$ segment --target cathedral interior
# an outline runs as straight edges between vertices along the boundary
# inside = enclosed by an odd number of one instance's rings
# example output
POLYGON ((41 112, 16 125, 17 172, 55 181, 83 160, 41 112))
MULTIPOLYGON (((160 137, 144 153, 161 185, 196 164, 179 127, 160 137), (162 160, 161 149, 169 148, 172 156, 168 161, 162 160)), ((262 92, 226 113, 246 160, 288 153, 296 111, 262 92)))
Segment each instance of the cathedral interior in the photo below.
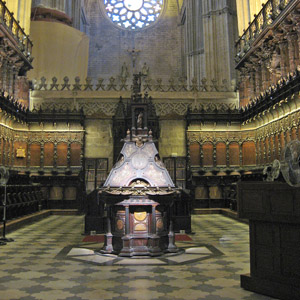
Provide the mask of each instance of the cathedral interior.
POLYGON ((297 141, 300 135, 300 0, 8 0, 0 1, 0 234, 0 299, 5 300, 174 299, 237 300, 300 299, 300 147, 297 141), (291 157, 292 161, 284 171, 285 161, 291 157))

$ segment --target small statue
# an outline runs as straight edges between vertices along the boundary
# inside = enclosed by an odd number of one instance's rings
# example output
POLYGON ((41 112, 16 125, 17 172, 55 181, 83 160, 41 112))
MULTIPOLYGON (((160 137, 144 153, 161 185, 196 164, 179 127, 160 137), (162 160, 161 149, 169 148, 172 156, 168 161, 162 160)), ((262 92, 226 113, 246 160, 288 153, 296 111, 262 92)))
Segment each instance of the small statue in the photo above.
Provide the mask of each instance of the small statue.
POLYGON ((145 62, 142 68, 142 75, 144 76, 148 76, 149 72, 149 68, 146 63, 147 62, 145 62))
POLYGON ((127 78, 129 74, 127 66, 125 62, 124 62, 121 68, 121 72, 120 77, 123 78, 127 78))
POLYGON ((138 115, 137 120, 137 128, 142 128, 143 122, 143 114, 141 111, 138 115))

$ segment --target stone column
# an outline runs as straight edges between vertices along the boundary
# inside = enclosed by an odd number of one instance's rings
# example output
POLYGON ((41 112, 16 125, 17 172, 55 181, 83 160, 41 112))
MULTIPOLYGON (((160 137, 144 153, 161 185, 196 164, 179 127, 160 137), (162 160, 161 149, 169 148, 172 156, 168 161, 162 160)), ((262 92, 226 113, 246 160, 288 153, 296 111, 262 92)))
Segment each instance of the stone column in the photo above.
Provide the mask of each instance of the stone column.
POLYGON ((107 227, 106 236, 105 234, 106 239, 105 244, 101 252, 106 253, 112 253, 114 249, 113 250, 112 240, 113 236, 111 230, 111 208, 109 205, 107 208, 107 217, 106 219, 107 223, 107 227))
POLYGON ((129 209, 129 205, 126 205, 125 208, 125 236, 128 236, 130 233, 130 218, 129 209))
POLYGON ((169 206, 169 216, 170 222, 169 226, 168 241, 169 241, 168 246, 168 252, 177 252, 177 246, 175 244, 175 235, 173 227, 173 216, 172 212, 173 206, 173 202, 172 205, 169 206))
POLYGON ((152 227, 151 230, 152 234, 155 235, 156 235, 156 205, 152 205, 152 217, 151 222, 152 220, 151 224, 152 222, 151 227, 152 227))

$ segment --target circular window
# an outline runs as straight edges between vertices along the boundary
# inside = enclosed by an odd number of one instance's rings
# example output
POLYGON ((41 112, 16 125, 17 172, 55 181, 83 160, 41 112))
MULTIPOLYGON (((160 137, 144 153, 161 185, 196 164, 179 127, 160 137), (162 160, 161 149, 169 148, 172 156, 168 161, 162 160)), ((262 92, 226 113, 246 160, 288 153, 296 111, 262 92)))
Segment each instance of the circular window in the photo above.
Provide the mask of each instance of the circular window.
POLYGON ((122 28, 134 30, 143 28, 147 27, 156 21, 162 11, 163 5, 164 0, 104 0, 105 9, 108 16, 112 22, 122 28))

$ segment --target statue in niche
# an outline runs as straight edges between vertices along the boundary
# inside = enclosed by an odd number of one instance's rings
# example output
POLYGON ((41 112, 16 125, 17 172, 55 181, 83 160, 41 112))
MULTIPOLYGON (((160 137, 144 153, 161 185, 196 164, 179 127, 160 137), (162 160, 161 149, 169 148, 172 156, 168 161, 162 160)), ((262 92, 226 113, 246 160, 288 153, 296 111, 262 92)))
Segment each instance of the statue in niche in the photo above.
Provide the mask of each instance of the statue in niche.
POLYGON ((127 78, 129 74, 127 66, 125 62, 124 62, 121 68, 121 72, 120 77, 124 79, 125 79, 127 78))
POLYGON ((141 111, 138 115, 137 120, 137 128, 142 128, 143 124, 143 114, 141 111))
POLYGON ((145 62, 142 68, 142 75, 144 76, 148 76, 149 72, 149 68, 146 63, 147 62, 145 62))

